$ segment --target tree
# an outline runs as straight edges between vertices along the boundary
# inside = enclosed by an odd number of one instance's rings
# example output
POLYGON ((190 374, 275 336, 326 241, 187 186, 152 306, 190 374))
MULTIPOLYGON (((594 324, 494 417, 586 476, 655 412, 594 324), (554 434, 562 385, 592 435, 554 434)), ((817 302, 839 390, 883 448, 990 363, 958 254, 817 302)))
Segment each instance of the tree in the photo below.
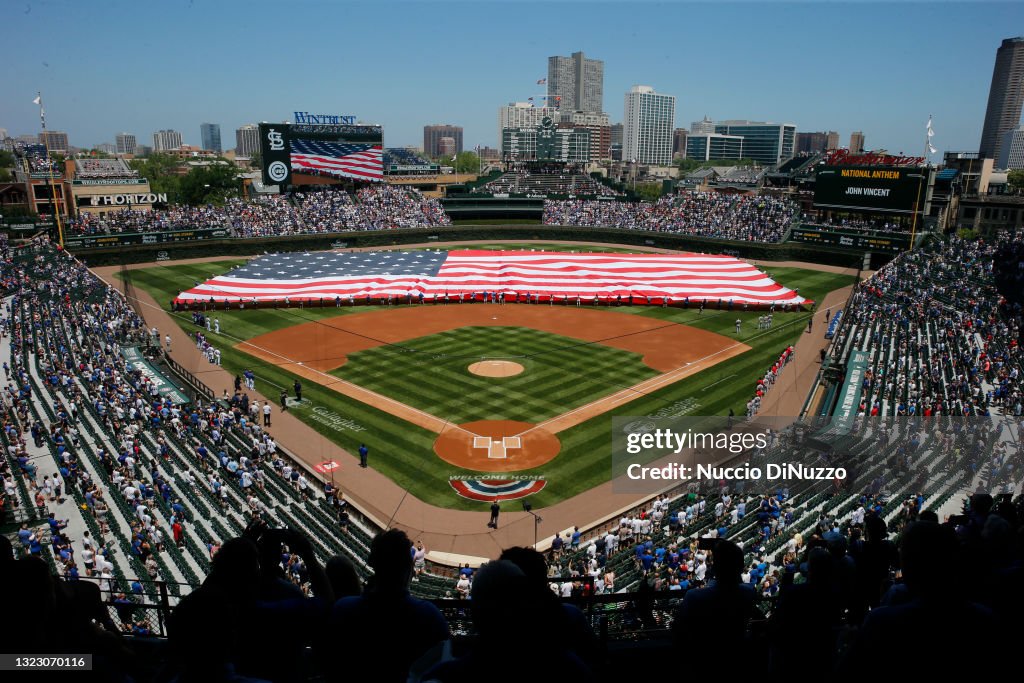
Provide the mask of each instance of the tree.
POLYGON ((249 164, 251 169, 258 170, 262 170, 262 159, 260 151, 256 151, 251 154, 249 164))
POLYGON ((183 165, 181 159, 172 155, 155 153, 144 159, 137 158, 130 161, 130 166, 139 173, 140 177, 145 178, 149 181, 152 192, 157 193, 166 193, 173 204, 179 200, 179 192, 181 177, 177 170, 183 165))
POLYGON ((657 201, 660 197, 662 193, 662 183, 658 182, 646 182, 636 184, 636 194, 638 198, 644 201, 657 201))
POLYGON ((1008 174, 1007 180, 1010 190, 1016 193, 1021 193, 1024 188, 1024 170, 1011 170, 1008 174))
POLYGON ((0 150, 0 168, 12 168, 15 164, 15 159, 14 155, 10 152, 6 150, 0 150))
POLYGON ((227 199, 239 196, 240 184, 238 177, 239 169, 234 164, 224 163, 216 163, 209 165, 192 168, 180 181, 179 188, 179 200, 190 205, 223 204, 227 199))
MULTIPOLYGON (((474 151, 464 151, 456 155, 455 169, 459 173, 476 173, 479 169, 479 157, 474 151)), ((449 157, 448 164, 452 163, 449 157)))

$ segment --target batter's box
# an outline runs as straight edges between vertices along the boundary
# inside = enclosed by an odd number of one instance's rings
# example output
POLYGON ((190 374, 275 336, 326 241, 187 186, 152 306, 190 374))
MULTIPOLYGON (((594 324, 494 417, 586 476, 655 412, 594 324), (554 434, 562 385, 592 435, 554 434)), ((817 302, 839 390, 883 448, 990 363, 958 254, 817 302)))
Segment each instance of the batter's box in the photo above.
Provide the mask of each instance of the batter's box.
POLYGON ((475 436, 473 439, 473 449, 490 449, 492 442, 491 438, 487 437, 475 436))

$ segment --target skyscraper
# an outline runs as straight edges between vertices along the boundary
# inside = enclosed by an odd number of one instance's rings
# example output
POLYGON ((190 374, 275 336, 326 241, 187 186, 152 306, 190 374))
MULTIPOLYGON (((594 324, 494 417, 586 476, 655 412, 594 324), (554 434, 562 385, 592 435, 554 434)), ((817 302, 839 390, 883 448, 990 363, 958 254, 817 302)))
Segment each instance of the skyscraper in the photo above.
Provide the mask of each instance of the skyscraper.
POLYGON ((1004 139, 1001 146, 1000 156, 996 162, 996 167, 1000 169, 1015 170, 1024 169, 1024 126, 1019 126, 1009 131, 1004 135, 1004 139))
POLYGON ((220 125, 211 123, 203 123, 201 126, 201 133, 202 149, 212 151, 219 153, 223 151, 222 147, 220 125))
POLYGON ((623 161, 633 161, 643 164, 666 166, 671 164, 673 148, 673 134, 675 126, 675 96, 656 93, 652 86, 636 85, 624 97, 624 120, 622 157, 623 161))
POLYGON ((743 158, 748 158, 765 165, 775 165, 793 157, 796 128, 794 124, 782 124, 741 120, 716 121, 715 132, 724 135, 737 135, 743 137, 743 158))
POLYGON ((689 131, 689 133, 693 135, 715 133, 715 123, 706 114, 701 121, 692 122, 689 131))
POLYGON ((158 131, 153 134, 153 139, 154 143, 153 147, 155 152, 159 152, 177 149, 181 147, 182 143, 182 138, 180 133, 176 131, 168 129, 158 131))
POLYGON ((827 149, 829 133, 824 132, 797 132, 795 140, 795 147, 794 152, 798 154, 803 153, 815 153, 824 151, 827 149))
POLYGON ((827 134, 826 150, 833 150, 838 149, 839 145, 839 135, 837 131, 829 131, 827 134))
POLYGON ((116 135, 115 141, 116 153, 119 154, 123 154, 134 155, 136 152, 137 140, 135 135, 127 132, 121 132, 116 135))
POLYGON ((259 151, 259 130, 257 125, 253 124, 246 124, 236 130, 236 157, 250 158, 259 151))
POLYGON ((440 146, 440 141, 442 137, 450 137, 454 139, 456 148, 455 153, 459 153, 463 151, 463 127, 447 124, 435 124, 424 126, 423 133, 424 138, 423 147, 424 154, 430 157, 436 157, 441 155, 440 146))
POLYGON ((679 159, 686 158, 686 149, 688 133, 688 130, 684 128, 678 128, 674 130, 673 143, 673 159, 679 159))
POLYGON ((548 57, 548 96, 560 100, 551 100, 546 104, 550 105, 557 101, 560 109, 570 111, 603 112, 603 61, 585 58, 584 52, 576 52, 569 57, 557 56, 548 57))
POLYGON ((856 131, 851 133, 849 148, 849 154, 863 154, 865 147, 865 137, 862 131, 856 131))
POLYGON ((1019 125, 1024 101, 1024 37, 1004 39, 997 51, 979 151, 981 158, 1000 159, 1002 146, 1007 133, 1019 125))

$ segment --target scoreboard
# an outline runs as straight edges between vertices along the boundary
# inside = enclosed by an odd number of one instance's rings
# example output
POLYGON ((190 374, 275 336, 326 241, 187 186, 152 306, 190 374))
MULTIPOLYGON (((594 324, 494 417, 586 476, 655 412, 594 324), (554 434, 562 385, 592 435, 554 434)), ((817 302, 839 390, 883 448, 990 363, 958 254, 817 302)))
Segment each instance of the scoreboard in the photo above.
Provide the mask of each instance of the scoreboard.
POLYGON ((293 173, 313 174, 353 180, 378 181, 383 180, 383 132, 380 126, 356 124, 278 124, 260 123, 259 128, 260 147, 263 167, 262 178, 264 185, 291 185, 293 173))
POLYGON ((882 166, 825 166, 817 174, 815 183, 814 204, 815 208, 882 212, 908 214, 921 210, 927 194, 929 168, 882 166))

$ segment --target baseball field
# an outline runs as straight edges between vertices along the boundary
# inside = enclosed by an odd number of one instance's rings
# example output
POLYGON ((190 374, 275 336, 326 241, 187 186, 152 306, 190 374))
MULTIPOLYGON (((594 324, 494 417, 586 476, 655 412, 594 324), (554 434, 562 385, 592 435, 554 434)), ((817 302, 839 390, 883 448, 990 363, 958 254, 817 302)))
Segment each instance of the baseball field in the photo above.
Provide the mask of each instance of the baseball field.
MULTIPOLYGON (((619 307, 471 304, 392 306, 336 306, 215 311, 223 334, 207 336, 222 353, 223 368, 234 374, 254 370, 257 390, 272 400, 297 380, 303 384, 302 401, 289 409, 301 420, 352 454, 364 443, 371 451, 370 465, 425 502, 447 508, 481 511, 487 504, 473 498, 473 485, 485 487, 502 473, 515 473, 495 486, 506 487, 512 497, 527 495, 536 509, 559 502, 609 480, 611 415, 725 415, 730 409, 742 416, 756 381, 786 347, 805 331, 810 312, 776 313, 772 330, 758 330, 758 311, 623 306, 619 307), (735 333, 735 319, 743 320, 740 334, 735 333)), ((155 266, 131 271, 134 285, 165 305, 180 292, 244 261, 233 260, 155 266)), ((814 301, 853 282, 853 276, 808 269, 762 266, 775 280, 814 301)), ((185 331, 196 331, 190 312, 174 315, 185 331)), ((343 469, 356 463, 337 453, 343 469)), ((201 378, 207 367, 187 368, 201 378)))

